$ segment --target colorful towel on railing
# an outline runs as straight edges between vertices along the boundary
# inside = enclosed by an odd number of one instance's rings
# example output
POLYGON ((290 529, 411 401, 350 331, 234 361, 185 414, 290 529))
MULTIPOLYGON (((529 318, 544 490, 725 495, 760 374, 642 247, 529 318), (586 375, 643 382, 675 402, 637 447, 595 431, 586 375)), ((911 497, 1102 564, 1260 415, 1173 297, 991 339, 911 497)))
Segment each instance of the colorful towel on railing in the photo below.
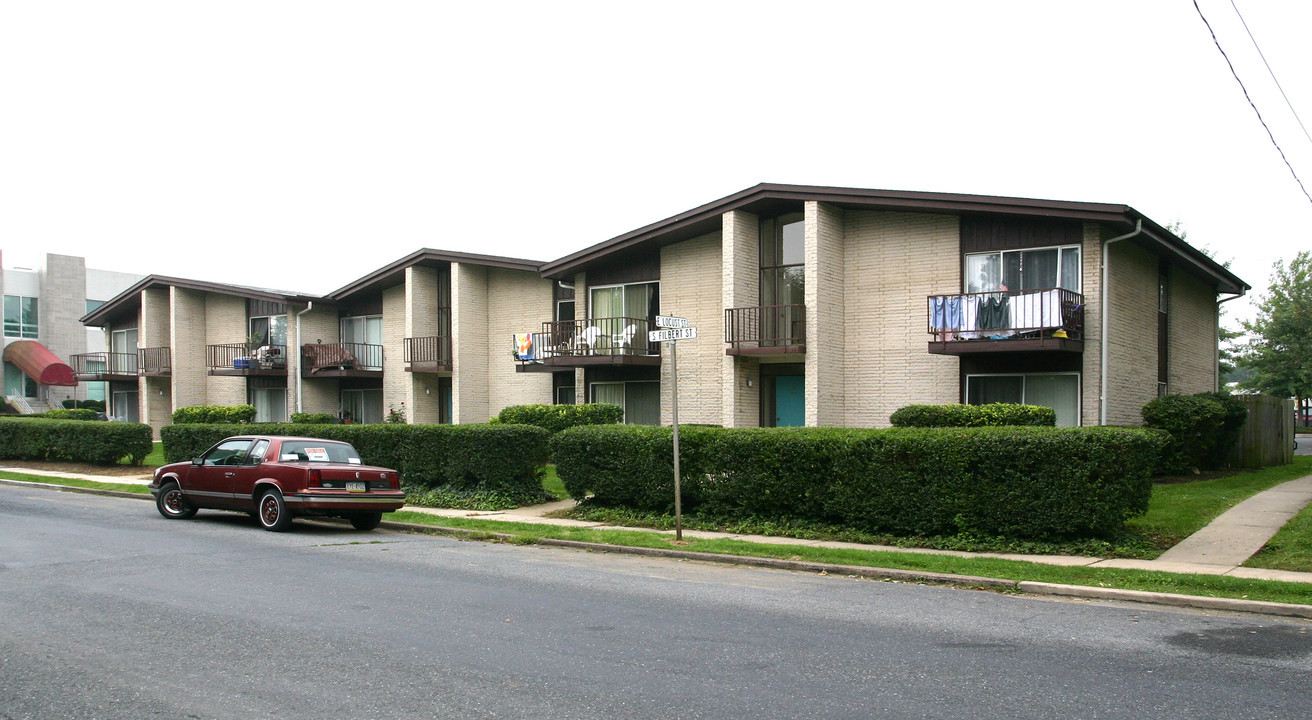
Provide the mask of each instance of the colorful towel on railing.
POLYGON ((532 333, 515 333, 515 342, 517 350, 518 359, 523 360, 529 360, 536 359, 532 333))
POLYGON ((1063 324, 1060 308, 1059 290, 1043 290, 1045 291, 1023 293, 1013 297, 1010 327, 1016 330, 1033 330, 1059 327, 1063 324))

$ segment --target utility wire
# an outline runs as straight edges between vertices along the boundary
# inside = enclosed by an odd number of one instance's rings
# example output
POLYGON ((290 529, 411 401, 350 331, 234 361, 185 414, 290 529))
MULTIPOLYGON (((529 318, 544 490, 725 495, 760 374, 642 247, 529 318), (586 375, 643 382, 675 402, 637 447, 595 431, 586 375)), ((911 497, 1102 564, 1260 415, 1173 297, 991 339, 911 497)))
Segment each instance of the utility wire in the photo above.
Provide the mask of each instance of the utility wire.
POLYGON ((1233 76, 1239 84, 1246 99, 1254 111, 1276 149, 1305 196, 1312 204, 1312 195, 1310 195, 1274 137, 1273 133, 1261 115, 1225 51, 1221 46, 1214 31, 1199 7, 1197 0, 1192 0, 1196 11, 1207 27, 1218 50, 1226 61, 1233 76))
POLYGON ((1288 106, 1309 141, 1312 142, 1312 136, 1297 113, 1275 75, 1273 70, 1266 59, 1245 20, 1235 4, 1235 0, 1231 0, 1231 4, 1249 36, 1252 42, 1273 80, 1280 91, 1288 106))

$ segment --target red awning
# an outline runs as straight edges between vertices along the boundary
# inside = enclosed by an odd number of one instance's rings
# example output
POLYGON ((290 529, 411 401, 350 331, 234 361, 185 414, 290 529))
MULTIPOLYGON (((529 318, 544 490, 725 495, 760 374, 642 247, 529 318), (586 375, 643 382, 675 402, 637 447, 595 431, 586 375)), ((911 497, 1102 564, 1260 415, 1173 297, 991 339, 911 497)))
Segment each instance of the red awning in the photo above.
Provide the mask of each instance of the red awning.
POLYGON ((76 386, 77 380, 70 366, 59 360, 57 356, 38 342, 30 340, 11 341, 4 349, 3 359, 15 365, 41 385, 76 386))

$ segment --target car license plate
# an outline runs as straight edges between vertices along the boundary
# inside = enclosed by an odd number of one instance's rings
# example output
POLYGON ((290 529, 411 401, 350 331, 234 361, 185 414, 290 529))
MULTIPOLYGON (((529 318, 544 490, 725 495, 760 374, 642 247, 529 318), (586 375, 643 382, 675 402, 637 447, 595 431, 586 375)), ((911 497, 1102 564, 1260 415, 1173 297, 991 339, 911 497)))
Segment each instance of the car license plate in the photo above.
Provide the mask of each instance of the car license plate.
POLYGON ((350 492, 367 492, 367 484, 363 481, 346 481, 346 489, 350 492))

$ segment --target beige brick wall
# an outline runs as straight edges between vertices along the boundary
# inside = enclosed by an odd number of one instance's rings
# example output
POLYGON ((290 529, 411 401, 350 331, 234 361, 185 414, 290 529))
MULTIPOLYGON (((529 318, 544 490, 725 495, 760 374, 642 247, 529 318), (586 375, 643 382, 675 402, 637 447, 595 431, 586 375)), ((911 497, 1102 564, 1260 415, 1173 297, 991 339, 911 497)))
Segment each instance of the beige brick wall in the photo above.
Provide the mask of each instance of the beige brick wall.
MULTIPOLYGON (((243 343, 248 337, 248 327, 246 313, 246 299, 239 297, 206 292, 205 303, 205 344, 243 343)), ((206 405, 237 405, 247 403, 246 378, 240 377, 207 375, 206 405)))
POLYGON ((403 352, 407 323, 407 288, 405 283, 384 290, 382 295, 383 395, 384 417, 389 410, 401 411, 403 406, 407 419, 411 418, 414 405, 413 390, 411 383, 411 374, 405 371, 403 352))
MULTIPOLYGON (((927 296, 961 292, 959 224, 957 217, 944 215, 847 210, 844 215, 845 255, 841 280, 845 293, 842 316, 820 313, 821 322, 838 322, 845 394, 845 414, 837 424, 853 427, 887 427, 890 413, 910 403, 938 404, 960 402, 958 360, 954 357, 927 353, 927 296)), ((813 345, 808 341, 807 365, 826 357, 813 352, 813 345)), ((823 336, 834 342, 832 333, 823 336)))
MULTIPOLYGON (((149 288, 141 292, 141 304, 138 323, 138 346, 142 348, 171 347, 170 308, 170 290, 166 288, 149 288)), ((151 426, 157 440, 160 428, 171 423, 173 395, 171 378, 143 377, 138 377, 139 407, 139 421, 151 426)))
POLYGON ((1081 255, 1082 266, 1081 289, 1084 300, 1084 347, 1082 359, 1081 387, 1082 391, 1081 416, 1083 425, 1094 426, 1100 424, 1101 410, 1101 320, 1102 310, 1101 275, 1102 229, 1098 223, 1085 223, 1081 255))
POLYGON ((159 440, 159 429, 171 423, 172 405, 171 407, 172 388, 171 377, 149 377, 141 376, 139 380, 139 405, 140 421, 151 426, 154 439, 159 440))
POLYGON ((1156 257, 1129 240, 1110 245, 1109 268, 1109 315, 1107 382, 1107 424, 1112 425, 1142 425, 1141 407, 1157 396, 1157 346, 1158 262, 1156 257))
POLYGON ((141 292, 141 304, 138 328, 138 346, 142 348, 153 347, 166 347, 170 345, 170 291, 166 288, 149 288, 141 292))
POLYGON ((172 349, 172 404, 174 408, 207 405, 207 374, 205 293, 177 287, 170 287, 170 336, 168 344, 172 349))
POLYGON ((848 395, 845 377, 845 284, 846 246, 843 209, 828 204, 809 201, 805 203, 805 288, 806 318, 805 421, 807 426, 840 426, 845 424, 848 395))
POLYGON ((1168 392, 1186 394, 1214 391, 1217 386, 1216 339, 1217 310, 1215 290, 1177 265, 1169 270, 1168 308, 1168 392))
POLYGON ((454 340, 453 355, 453 422, 458 423, 481 423, 489 420, 489 380, 487 362, 489 351, 486 329, 488 322, 488 286, 487 267, 452 262, 452 317, 454 340))
POLYGON ((488 386, 487 412, 489 417, 494 416, 507 406, 526 404, 547 404, 553 402, 551 373, 523 373, 516 370, 517 363, 512 356, 514 333, 539 331, 543 322, 552 319, 552 281, 531 272, 496 268, 487 268, 487 321, 482 330, 486 354, 484 361, 486 382, 488 386))
MULTIPOLYGON (((759 216, 742 211, 732 211, 722 215, 721 275, 722 308, 752 307, 760 304, 760 281, 759 216)), ((727 427, 755 427, 760 425, 759 364, 750 357, 724 355, 722 349, 720 361, 722 392, 721 422, 727 427)), ((724 321, 722 312, 715 326, 719 332, 713 339, 724 347, 724 321)))
MULTIPOLYGON (((698 338, 678 342, 678 386, 680 423, 722 424, 724 411, 723 344, 723 306, 721 232, 716 232, 661 248, 661 314, 687 318, 690 324, 698 329, 698 338)), ((667 425, 672 423, 672 370, 670 350, 662 343, 661 386, 661 423, 667 425)))

